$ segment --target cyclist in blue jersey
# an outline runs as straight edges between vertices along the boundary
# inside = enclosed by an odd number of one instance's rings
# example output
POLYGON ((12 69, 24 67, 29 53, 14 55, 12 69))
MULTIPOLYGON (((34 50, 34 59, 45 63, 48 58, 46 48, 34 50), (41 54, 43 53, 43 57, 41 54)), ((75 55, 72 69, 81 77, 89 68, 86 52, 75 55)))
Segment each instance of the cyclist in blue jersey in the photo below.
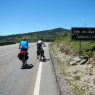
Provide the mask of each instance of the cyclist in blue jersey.
POLYGON ((20 42, 19 49, 21 49, 21 52, 23 50, 27 51, 29 47, 28 44, 28 43, 25 38, 22 38, 22 41, 20 42))

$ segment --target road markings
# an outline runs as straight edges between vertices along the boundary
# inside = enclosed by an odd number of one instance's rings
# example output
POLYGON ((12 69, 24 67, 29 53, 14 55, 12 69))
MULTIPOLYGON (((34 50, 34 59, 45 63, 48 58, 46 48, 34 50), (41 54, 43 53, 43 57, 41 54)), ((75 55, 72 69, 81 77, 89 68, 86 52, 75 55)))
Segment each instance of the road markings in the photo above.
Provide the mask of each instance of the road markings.
MULTIPOLYGON (((42 61, 41 63, 40 61, 39 66, 37 77, 35 85, 34 91, 33 95, 39 95, 40 85, 41 77, 42 65, 42 61)), ((43 48, 44 50, 44 47, 43 48)))
POLYGON ((35 86, 33 95, 39 95, 40 85, 41 76, 42 66, 42 61, 41 63, 40 61, 39 66, 37 77, 35 86))
POLYGON ((17 50, 19 49, 17 49, 15 50, 14 50, 5 54, 1 55, 0 56, 1 57, 8 54, 13 52, 17 50))

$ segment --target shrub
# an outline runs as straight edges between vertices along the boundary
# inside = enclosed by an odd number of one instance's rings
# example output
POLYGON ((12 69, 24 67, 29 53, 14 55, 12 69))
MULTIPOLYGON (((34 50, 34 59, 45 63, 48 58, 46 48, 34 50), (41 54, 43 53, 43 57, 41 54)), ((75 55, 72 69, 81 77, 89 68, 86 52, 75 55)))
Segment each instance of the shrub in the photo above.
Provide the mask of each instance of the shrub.
POLYGON ((68 33, 66 32, 64 33, 63 33, 62 37, 68 36, 68 33))
POLYGON ((78 75, 73 78, 76 80, 80 80, 81 79, 80 76, 78 76, 78 75))

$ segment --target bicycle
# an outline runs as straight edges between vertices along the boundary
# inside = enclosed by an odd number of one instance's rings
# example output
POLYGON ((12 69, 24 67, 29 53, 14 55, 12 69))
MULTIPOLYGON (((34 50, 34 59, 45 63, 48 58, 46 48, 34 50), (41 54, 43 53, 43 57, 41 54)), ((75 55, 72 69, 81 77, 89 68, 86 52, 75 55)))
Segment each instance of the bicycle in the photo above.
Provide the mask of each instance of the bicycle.
POLYGON ((28 67, 27 60, 28 58, 27 53, 21 53, 22 59, 23 67, 28 67))
POLYGON ((23 50, 18 54, 19 60, 21 60, 23 64, 22 65, 23 69, 25 67, 28 67, 27 61, 29 57, 28 56, 28 52, 27 52, 23 50))
POLYGON ((45 61, 46 59, 44 55, 44 52, 42 48, 40 49, 39 49, 38 53, 39 51, 39 56, 38 54, 39 58, 39 61, 45 61))

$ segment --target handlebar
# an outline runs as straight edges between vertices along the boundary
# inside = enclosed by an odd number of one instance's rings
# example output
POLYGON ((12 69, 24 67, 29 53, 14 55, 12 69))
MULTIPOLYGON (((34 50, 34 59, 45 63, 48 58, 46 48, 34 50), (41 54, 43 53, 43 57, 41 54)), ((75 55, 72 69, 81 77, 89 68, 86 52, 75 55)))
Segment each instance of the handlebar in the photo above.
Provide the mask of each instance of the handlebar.
POLYGON ((47 47, 45 46, 47 45, 43 46, 41 47, 47 47))

